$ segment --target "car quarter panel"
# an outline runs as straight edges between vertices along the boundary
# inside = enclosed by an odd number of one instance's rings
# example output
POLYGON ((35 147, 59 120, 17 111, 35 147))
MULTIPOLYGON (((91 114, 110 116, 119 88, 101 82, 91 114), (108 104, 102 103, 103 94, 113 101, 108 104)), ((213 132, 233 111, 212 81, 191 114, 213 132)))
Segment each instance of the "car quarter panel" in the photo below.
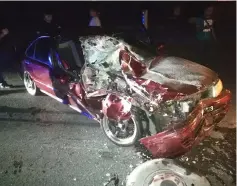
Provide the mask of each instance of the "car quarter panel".
POLYGON ((33 59, 26 59, 25 62, 25 70, 27 70, 30 74, 32 78, 36 84, 38 88, 43 90, 54 95, 52 80, 51 68, 48 65, 33 59))

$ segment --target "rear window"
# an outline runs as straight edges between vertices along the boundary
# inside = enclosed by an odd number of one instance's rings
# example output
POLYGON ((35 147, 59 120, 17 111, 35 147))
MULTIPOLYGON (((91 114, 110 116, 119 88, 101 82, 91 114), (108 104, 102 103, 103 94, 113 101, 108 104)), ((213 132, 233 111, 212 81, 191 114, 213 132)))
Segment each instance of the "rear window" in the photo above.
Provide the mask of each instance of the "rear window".
POLYGON ((45 63, 49 63, 49 59, 50 45, 50 40, 47 38, 42 38, 44 39, 39 39, 36 44, 35 57, 35 59, 45 63))

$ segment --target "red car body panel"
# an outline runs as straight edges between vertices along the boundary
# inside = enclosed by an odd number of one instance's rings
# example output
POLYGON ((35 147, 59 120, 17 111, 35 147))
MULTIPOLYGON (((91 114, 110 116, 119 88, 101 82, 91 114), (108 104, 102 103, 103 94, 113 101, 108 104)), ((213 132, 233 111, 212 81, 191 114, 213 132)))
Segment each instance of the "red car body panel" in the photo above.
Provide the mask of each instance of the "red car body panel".
POLYGON ((182 98, 187 95, 182 93, 181 93, 171 89, 172 88, 165 87, 160 84, 156 83, 156 82, 143 79, 139 78, 135 78, 137 79, 135 80, 140 86, 145 88, 148 93, 152 95, 153 93, 153 96, 160 95, 162 96, 162 100, 165 101, 174 99, 178 99, 182 98))
POLYGON ((102 105, 102 109, 103 113, 104 114, 108 117, 114 120, 118 121, 122 120, 126 120, 130 118, 131 116, 131 105, 132 107, 131 99, 126 100, 122 97, 120 97, 116 95, 111 94, 106 97, 107 98, 103 101, 102 105))
POLYGON ((24 66, 25 70, 27 70, 30 74, 32 78, 35 82, 38 88, 47 92, 53 95, 55 95, 54 91, 53 90, 53 86, 52 81, 50 77, 50 69, 47 65, 40 63, 35 60, 28 58, 24 61, 24 66))

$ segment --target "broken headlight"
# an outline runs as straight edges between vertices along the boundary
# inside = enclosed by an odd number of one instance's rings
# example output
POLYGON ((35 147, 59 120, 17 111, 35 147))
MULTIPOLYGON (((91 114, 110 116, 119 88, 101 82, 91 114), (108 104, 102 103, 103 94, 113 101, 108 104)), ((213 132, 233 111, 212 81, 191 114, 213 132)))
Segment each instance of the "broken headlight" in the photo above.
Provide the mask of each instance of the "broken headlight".
POLYGON ((221 92, 223 88, 223 85, 221 80, 219 79, 217 83, 213 86, 212 86, 210 91, 211 93, 212 98, 213 97, 217 97, 221 92))
POLYGON ((215 84, 211 86, 204 92, 203 91, 202 98, 211 98, 216 97, 221 93, 223 89, 223 85, 221 80, 219 79, 215 84))

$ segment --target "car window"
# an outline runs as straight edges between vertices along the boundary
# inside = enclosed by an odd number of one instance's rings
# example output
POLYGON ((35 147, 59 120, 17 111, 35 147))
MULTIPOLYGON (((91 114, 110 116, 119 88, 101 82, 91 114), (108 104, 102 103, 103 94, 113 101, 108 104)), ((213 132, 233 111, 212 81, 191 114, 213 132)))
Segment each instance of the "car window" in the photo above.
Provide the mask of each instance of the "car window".
POLYGON ((59 44, 58 49, 58 53, 61 59, 67 62, 72 69, 76 67, 82 67, 83 65, 83 63, 80 57, 78 49, 76 45, 73 41, 70 41, 66 42, 59 44))
POLYGON ((34 58, 35 47, 35 43, 34 43, 27 49, 26 54, 27 56, 31 58, 34 58))
POLYGON ((45 63, 50 64, 49 60, 50 44, 50 40, 47 38, 41 38, 43 39, 39 39, 36 43, 35 55, 35 59, 45 63))

